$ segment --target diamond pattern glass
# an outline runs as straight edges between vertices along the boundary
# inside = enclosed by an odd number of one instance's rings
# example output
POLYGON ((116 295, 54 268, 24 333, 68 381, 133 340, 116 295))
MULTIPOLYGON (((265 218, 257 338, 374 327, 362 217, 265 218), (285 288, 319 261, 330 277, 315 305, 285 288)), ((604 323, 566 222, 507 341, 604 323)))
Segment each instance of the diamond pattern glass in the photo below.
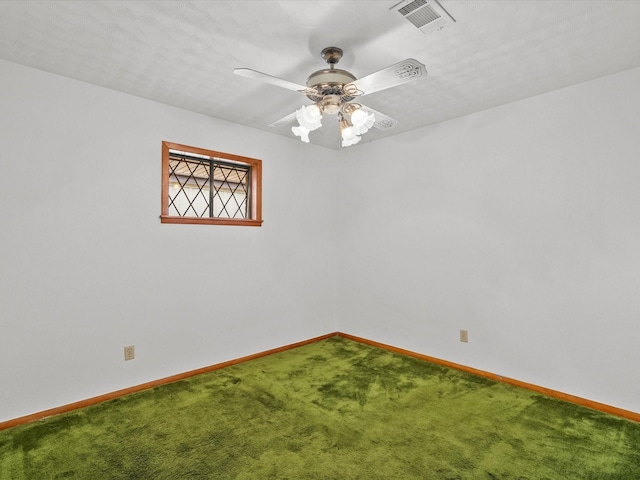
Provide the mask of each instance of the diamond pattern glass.
POLYGON ((202 156, 188 155, 181 152, 170 151, 169 162, 169 215, 188 217, 202 217, 240 219, 250 218, 249 205, 249 191, 251 167, 227 162, 220 159, 202 156))

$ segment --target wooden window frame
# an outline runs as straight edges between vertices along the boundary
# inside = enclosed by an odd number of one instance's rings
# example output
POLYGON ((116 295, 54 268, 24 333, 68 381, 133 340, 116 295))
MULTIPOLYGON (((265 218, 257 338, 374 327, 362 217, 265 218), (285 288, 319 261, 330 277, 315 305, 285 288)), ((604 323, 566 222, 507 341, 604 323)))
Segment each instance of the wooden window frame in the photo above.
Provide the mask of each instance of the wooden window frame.
POLYGON ((244 226, 262 226, 262 161, 257 159, 195 147, 162 141, 162 192, 161 223, 186 224, 225 225, 244 226), (250 166, 251 172, 249 190, 249 207, 251 218, 238 219, 226 218, 173 216, 169 215, 169 164, 170 150, 175 150, 222 159, 227 162, 250 166))

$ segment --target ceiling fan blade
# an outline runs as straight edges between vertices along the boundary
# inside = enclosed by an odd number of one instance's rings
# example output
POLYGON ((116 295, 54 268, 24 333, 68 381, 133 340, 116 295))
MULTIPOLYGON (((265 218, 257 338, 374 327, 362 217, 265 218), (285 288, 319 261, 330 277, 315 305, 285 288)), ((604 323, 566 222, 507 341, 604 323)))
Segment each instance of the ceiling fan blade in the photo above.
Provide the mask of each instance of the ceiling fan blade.
POLYGON ((374 114, 375 120, 373 126, 374 127, 380 130, 387 130, 393 128, 400 122, 384 114, 364 105, 361 105, 361 108, 366 111, 374 114))
POLYGON ((268 125, 270 127, 278 127, 286 125, 292 123, 296 118, 296 112, 294 112, 290 114, 268 125))
POLYGON ((308 89, 306 86, 297 84, 277 77, 273 76, 254 70, 246 68, 235 68, 232 73, 240 76, 252 79, 257 80, 283 88, 299 92, 303 92, 308 89))
POLYGON ((358 91, 362 92, 362 95, 366 95, 406 83, 427 75, 426 66, 414 59, 409 58, 364 77, 356 80, 346 85, 345 88, 349 88, 350 85, 354 86, 358 91))

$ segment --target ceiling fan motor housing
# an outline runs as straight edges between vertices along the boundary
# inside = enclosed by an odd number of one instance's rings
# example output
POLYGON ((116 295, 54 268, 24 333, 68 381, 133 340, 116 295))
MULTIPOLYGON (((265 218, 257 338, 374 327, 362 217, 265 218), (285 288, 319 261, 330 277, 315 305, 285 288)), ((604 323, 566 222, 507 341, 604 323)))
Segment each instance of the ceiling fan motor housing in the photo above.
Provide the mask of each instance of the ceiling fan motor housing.
POLYGON ((320 70, 313 73, 307 78, 307 86, 316 92, 307 95, 308 98, 315 102, 319 101, 327 95, 341 95, 344 101, 349 101, 356 97, 350 96, 345 96, 344 86, 356 80, 356 76, 345 70, 331 68, 320 70))
POLYGON ((308 98, 315 102, 322 102, 327 113, 337 113, 331 105, 336 102, 334 98, 325 98, 328 96, 339 96, 343 102, 347 102, 356 97, 348 95, 345 90, 344 86, 356 80, 355 76, 346 70, 336 69, 335 66, 343 56, 343 50, 337 47, 327 47, 321 51, 321 56, 330 66, 330 68, 317 71, 311 74, 308 78, 306 84, 311 91, 306 92, 308 98))

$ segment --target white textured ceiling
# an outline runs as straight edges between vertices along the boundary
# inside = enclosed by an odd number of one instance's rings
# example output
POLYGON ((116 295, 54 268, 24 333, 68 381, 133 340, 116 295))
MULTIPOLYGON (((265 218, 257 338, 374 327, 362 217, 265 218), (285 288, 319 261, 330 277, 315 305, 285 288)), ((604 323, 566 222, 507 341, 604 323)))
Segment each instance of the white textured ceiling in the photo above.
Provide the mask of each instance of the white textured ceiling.
MULTIPOLYGON (((319 53, 326 46, 339 46, 346 52, 338 66, 362 77, 406 58, 414 58, 427 65, 428 77, 363 97, 361 102, 399 121, 398 126, 388 131, 372 130, 363 136, 363 143, 640 66, 640 1, 488 0, 472 1, 444 0, 440 2, 458 22, 425 36, 399 14, 389 9, 399 0, 177 1, 16 1, 0 1, 0 58, 285 136, 297 141, 288 127, 268 128, 269 124, 310 102, 301 94, 233 75, 235 67, 248 67, 304 85, 309 74, 326 66, 319 53)), ((330 148, 338 148, 337 126, 327 125, 311 134, 311 142, 330 148)))

